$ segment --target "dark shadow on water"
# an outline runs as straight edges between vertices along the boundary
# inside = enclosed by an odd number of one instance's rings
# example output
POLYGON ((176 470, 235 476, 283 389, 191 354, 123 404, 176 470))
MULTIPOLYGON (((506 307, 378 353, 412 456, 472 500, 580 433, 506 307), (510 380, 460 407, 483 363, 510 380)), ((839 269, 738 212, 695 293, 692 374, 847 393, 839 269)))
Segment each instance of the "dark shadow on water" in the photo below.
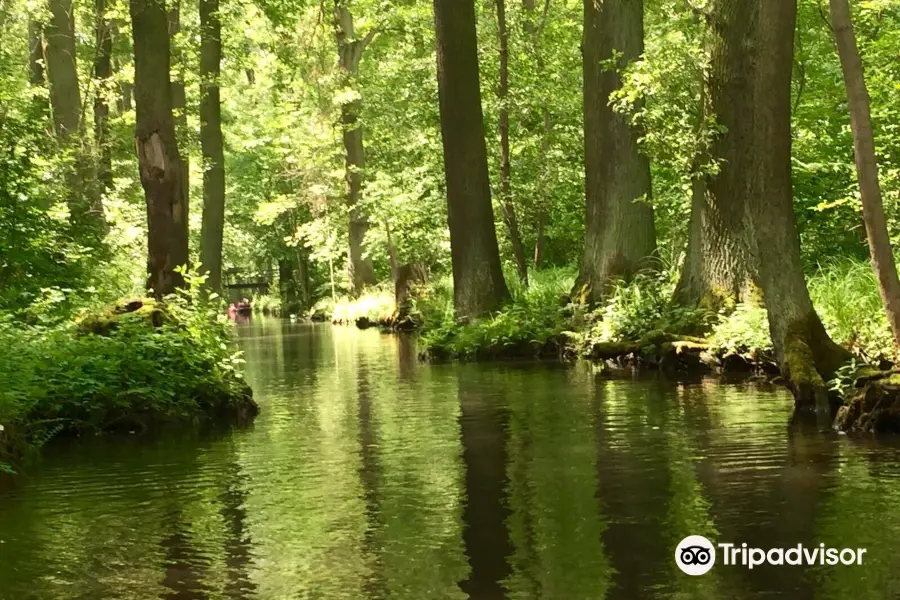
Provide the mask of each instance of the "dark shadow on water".
POLYGON ((474 600, 494 600, 506 597, 501 581, 512 572, 506 558, 513 552, 505 524, 510 513, 506 505, 506 425, 508 417, 502 391, 483 385, 481 374, 473 367, 458 371, 458 395, 461 409, 460 424, 465 470, 466 499, 463 513, 464 529, 463 536, 470 567, 469 577, 460 583, 460 588, 474 600))

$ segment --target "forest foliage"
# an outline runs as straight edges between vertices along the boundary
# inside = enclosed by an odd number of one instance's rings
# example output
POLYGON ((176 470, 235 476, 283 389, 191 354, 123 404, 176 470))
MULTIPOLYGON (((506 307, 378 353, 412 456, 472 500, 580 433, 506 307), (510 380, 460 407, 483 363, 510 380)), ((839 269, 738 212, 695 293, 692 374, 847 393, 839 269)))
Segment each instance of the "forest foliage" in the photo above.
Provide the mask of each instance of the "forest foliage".
MULTIPOLYGON (((605 105, 584 107, 585 4, 577 0, 504 2, 504 31, 499 28, 497 2, 475 2, 477 70, 496 236, 511 301, 484 318, 460 323, 452 302, 452 262, 436 51, 435 12, 431 2, 404 0, 223 0, 219 3, 168 0, 168 30, 154 39, 169 51, 155 55, 184 94, 163 111, 173 118, 189 213, 178 234, 188 235, 190 264, 199 265, 212 171, 207 134, 212 123, 222 130, 225 183, 221 271, 263 277, 273 285, 261 306, 300 316, 327 309, 337 321, 382 320, 393 311, 394 278, 406 266, 423 275, 411 308, 425 326, 425 343, 453 356, 473 356, 491 346, 541 345, 567 332, 602 341, 633 339, 663 329, 684 334, 708 334, 720 345, 770 345, 764 309, 757 306, 684 307, 672 299, 688 247, 692 200, 697 182, 729 165, 699 158, 727 131, 703 103, 711 61, 709 20, 716 0, 646 0, 642 7, 643 50, 629 63, 617 49, 599 66, 618 82, 605 105), (585 237, 585 116, 596 108, 621 131, 637 132, 638 162, 649 161, 649 188, 635 202, 651 206, 656 250, 646 266, 627 281, 615 282, 592 307, 570 306, 585 237), (531 285, 518 284, 514 247, 523 247, 531 285), (221 123, 208 104, 212 87, 220 91, 221 123), (210 14, 222 32, 210 39, 210 14), (213 68, 218 44, 220 74, 213 68)), ((134 16, 163 0, 0 2, 4 41, 0 49, 0 322, 6 343, 22 350, 4 398, 84 401, 101 396, 115 403, 154 361, 183 360, 186 386, 222 385, 233 366, 226 332, 198 301, 171 305, 189 323, 174 337, 149 337, 129 326, 102 340, 73 335, 78 317, 127 297, 146 295, 150 195, 135 152, 136 104, 135 43, 134 16), (31 388, 38 370, 64 364, 83 374, 80 391, 31 388), (67 80, 76 84, 81 105, 72 107, 53 94, 61 88, 58 45, 71 39, 67 80), (113 367, 127 354, 135 370, 112 391, 113 367), (76 132, 60 126, 64 109, 78 118, 76 132), (88 356, 76 364, 56 358, 69 353, 88 356)), ((868 259, 847 96, 825 1, 799 0, 792 61, 779 67, 790 75, 790 183, 803 264, 812 300, 830 336, 866 360, 893 357, 894 350, 868 259)), ((852 18, 869 94, 885 214, 893 245, 900 241, 900 65, 900 4, 895 0, 854 1, 852 18)), ((177 377, 148 392, 145 400, 156 404, 186 393, 177 377)))

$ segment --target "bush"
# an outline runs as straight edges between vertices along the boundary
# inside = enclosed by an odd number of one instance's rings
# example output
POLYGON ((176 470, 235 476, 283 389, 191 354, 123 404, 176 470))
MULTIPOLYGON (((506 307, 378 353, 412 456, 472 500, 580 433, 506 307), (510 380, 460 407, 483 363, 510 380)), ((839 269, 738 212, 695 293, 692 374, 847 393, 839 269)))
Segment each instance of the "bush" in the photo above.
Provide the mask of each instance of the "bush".
POLYGON ((371 324, 388 323, 392 320, 395 312, 395 304, 393 292, 388 290, 387 286, 380 286, 367 289, 364 294, 357 298, 342 297, 338 299, 331 310, 331 322, 348 325, 352 325, 358 322, 371 324))
POLYGON ((734 311, 727 315, 723 315, 718 323, 714 326, 710 339, 710 344, 712 348, 724 354, 741 354, 749 352, 768 352, 772 350, 772 345, 768 322, 767 313, 764 307, 746 304, 737 304, 734 311))
POLYGON ((256 412, 238 368, 242 360, 230 343, 230 324, 215 306, 202 304, 197 291, 186 291, 168 297, 162 304, 150 299, 132 299, 54 326, 24 324, 7 314, 0 316, 0 342, 6 351, 0 357, 0 424, 4 424, 6 445, 39 444, 60 430, 97 431, 121 428, 140 429, 160 422, 205 420, 226 414, 256 412))
POLYGON ((435 358, 471 358, 477 356, 526 356, 538 353, 550 346, 554 346, 568 326, 567 308, 561 305, 560 298, 569 292, 574 282, 574 273, 567 269, 555 269, 533 273, 531 284, 528 288, 518 285, 511 286, 513 300, 491 316, 464 324, 456 323, 452 308, 452 293, 434 294, 442 299, 443 309, 439 317, 426 318, 426 327, 422 337, 423 353, 435 358))
POLYGON ((677 279, 673 270, 639 272, 631 281, 619 283, 606 303, 587 315, 587 324, 584 342, 591 344, 595 343, 635 341, 640 340, 652 332, 662 332, 674 335, 685 335, 698 336, 707 333, 716 319, 716 315, 707 310, 682 307, 673 301, 674 290, 677 279))

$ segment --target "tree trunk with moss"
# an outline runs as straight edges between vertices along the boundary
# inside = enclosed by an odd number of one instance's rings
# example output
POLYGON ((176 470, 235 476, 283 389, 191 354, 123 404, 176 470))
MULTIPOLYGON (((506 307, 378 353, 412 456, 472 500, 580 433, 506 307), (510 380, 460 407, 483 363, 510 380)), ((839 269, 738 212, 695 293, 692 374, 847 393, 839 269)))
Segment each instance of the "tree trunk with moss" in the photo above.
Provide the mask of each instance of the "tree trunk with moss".
POLYGON ((183 182, 183 167, 177 144, 172 106, 172 89, 170 85, 170 54, 167 15, 164 0, 130 0, 130 12, 132 21, 135 77, 134 91, 136 110, 136 145, 141 180, 145 193, 148 218, 148 285, 157 297, 172 293, 176 287, 184 287, 184 277, 175 270, 188 264, 189 257, 188 249, 187 204, 183 182))
POLYGON ((753 150, 751 159, 744 164, 753 185, 749 199, 749 210, 759 261, 760 285, 769 317, 770 332, 781 371, 793 390, 798 407, 827 407, 826 382, 850 355, 830 339, 810 300, 802 266, 799 239, 793 207, 791 171, 791 80, 797 0, 760 0, 749 17, 754 32, 753 43, 746 50, 751 53, 750 90, 754 111, 745 117, 753 121, 753 129, 748 144, 753 150))
POLYGON ((750 145, 754 122, 746 117, 753 112, 753 98, 750 92, 751 55, 745 50, 753 43, 750 19, 754 0, 717 0, 710 5, 708 38, 710 65, 703 82, 698 136, 703 140, 701 150, 695 160, 688 248, 675 296, 676 300, 685 306, 702 307, 715 311, 734 306, 736 302, 758 301, 753 292, 756 273, 753 244, 749 221, 747 194, 752 185, 752 173, 745 168, 755 149, 750 145), (707 130, 714 119, 717 131, 707 130))
POLYGON ((225 217, 225 173, 219 80, 222 55, 221 28, 218 0, 200 0, 201 55, 200 60, 201 93, 200 102, 200 137, 203 160, 203 209, 200 246, 201 273, 208 273, 207 288, 217 293, 221 293, 223 237, 225 217))
POLYGON ((584 0, 583 66, 584 76, 585 186, 586 208, 584 252, 574 295, 593 303, 602 300, 616 280, 625 279, 651 264, 649 260, 656 248, 654 215, 650 200, 651 191, 649 162, 638 146, 639 131, 629 121, 628 116, 615 112, 610 105, 611 94, 622 87, 621 70, 643 54, 643 2, 639 0, 617 0, 598 3, 593 0, 584 0))
POLYGON ((479 317, 497 308, 509 295, 501 268, 491 198, 478 67, 476 25, 474 0, 434 0, 437 49, 437 67, 441 126, 443 146, 454 287, 454 303, 456 315, 461 318, 479 317))
POLYGON ((870 251, 871 263, 878 280, 882 300, 893 334, 896 348, 900 350, 900 285, 885 216, 879 179, 870 111, 870 103, 852 23, 848 0, 831 0, 832 26, 842 66, 848 98, 854 142, 854 151, 864 218, 870 251))
POLYGON ((509 68, 508 32, 506 23, 505 0, 496 0, 499 44, 499 78, 498 97, 500 105, 499 116, 500 151, 500 205, 503 219, 511 244, 519 278, 521 282, 527 285, 527 264, 518 224, 518 219, 511 191, 511 179, 509 121, 509 68))
MULTIPOLYGON (((364 210, 360 205, 365 164, 365 154, 363 142, 363 128, 359 121, 361 102, 358 98, 343 102, 341 106, 341 123, 345 153, 347 192, 346 203, 348 211, 348 236, 349 240, 348 265, 353 295, 359 295, 365 286, 375 284, 374 268, 371 258, 364 256, 364 245, 369 222, 364 210)), ((348 86, 354 82, 363 52, 374 37, 376 30, 372 30, 363 38, 357 40, 352 15, 346 4, 347 0, 335 0, 334 23, 341 74, 348 86)))

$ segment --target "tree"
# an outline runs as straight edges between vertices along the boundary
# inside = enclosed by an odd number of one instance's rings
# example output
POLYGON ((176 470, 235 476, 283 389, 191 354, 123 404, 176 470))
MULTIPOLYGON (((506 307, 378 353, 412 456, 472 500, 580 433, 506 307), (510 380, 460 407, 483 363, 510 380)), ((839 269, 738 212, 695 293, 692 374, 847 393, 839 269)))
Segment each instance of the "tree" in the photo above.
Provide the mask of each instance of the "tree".
MULTIPOLYGON (((348 209, 349 259, 348 263, 353 294, 359 294, 365 286, 375 284, 374 270, 371 258, 363 256, 363 247, 369 223, 360 203, 365 162, 365 152, 363 144, 363 128, 359 121, 361 101, 355 91, 352 98, 344 100, 341 104, 341 122, 345 152, 347 191, 346 205, 348 209)), ((347 6, 348 0, 335 0, 334 23, 341 74, 348 85, 354 81, 363 52, 378 31, 373 28, 363 39, 356 39, 352 13, 347 6)))
POLYGON ((502 273, 491 201, 478 66, 474 0, 434 0, 437 52, 437 68, 441 125, 454 285, 454 305, 457 316, 463 318, 479 317, 498 307, 509 295, 502 273))
MULTIPOLYGON (((76 63, 75 28, 72 0, 49 0, 50 20, 44 28, 45 48, 44 52, 54 130, 63 150, 71 153, 73 159, 67 170, 67 184, 70 190, 68 202, 72 227, 79 234, 85 234, 94 243, 106 232, 106 225, 99 193, 94 183, 95 175, 80 131, 82 110, 81 95, 76 63)), ((32 65, 32 77, 37 77, 36 69, 32 65)))
POLYGON ((112 188, 112 160, 109 137, 109 103, 108 99, 111 89, 113 35, 112 24, 107 15, 107 0, 95 0, 95 44, 94 75, 97 81, 98 88, 95 96, 93 109, 94 115, 94 132, 98 155, 97 168, 97 177, 101 193, 105 193, 112 188))
MULTIPOLYGON (((187 136, 186 86, 184 81, 185 59, 180 43, 181 25, 181 0, 174 0, 167 14, 167 24, 170 41, 170 68, 172 105, 176 128, 176 135, 181 136, 187 136)), ((189 206, 190 184, 189 151, 185 150, 185 139, 182 139, 182 169, 185 200, 189 206)))
POLYGON ((747 170, 751 184, 748 200, 750 219, 758 256, 760 285, 768 314, 770 333, 782 374, 790 384, 799 407, 822 406, 827 402, 825 383, 850 355, 831 340, 813 306, 807 288, 801 259, 799 238, 794 211, 791 172, 791 80, 797 0, 762 0, 750 3, 749 22, 752 33, 751 44, 745 49, 752 54, 748 90, 753 100, 752 111, 746 117, 754 124, 746 143, 751 152, 743 166, 747 170))
POLYGON ((870 111, 870 102, 851 18, 848 0, 830 0, 833 31, 842 67, 848 99, 853 135, 855 161, 872 266, 879 282, 881 298, 892 330, 896 347, 900 350, 900 286, 883 205, 877 165, 870 111))
POLYGON ((201 89, 200 106, 200 140, 204 164, 203 189, 203 211, 200 247, 201 271, 208 273, 207 287, 216 292, 221 292, 223 235, 225 216, 225 174, 219 81, 222 55, 221 28, 218 0, 200 0, 201 55, 200 60, 201 89))
POLYGON ((510 239, 520 281, 527 284, 527 266, 522 242, 519 230, 515 206, 511 192, 510 143, 509 132, 509 63, 508 32, 506 22, 505 0, 496 0, 499 43, 499 80, 498 95, 500 103, 499 118, 500 148, 500 203, 502 216, 510 239))
POLYGON ((586 226, 583 256, 575 291, 577 295, 585 294, 590 302, 597 302, 604 297, 612 283, 619 279, 626 279, 645 266, 656 248, 654 216, 650 200, 650 163, 638 146, 639 130, 630 123, 627 115, 616 112, 610 105, 611 95, 622 86, 621 70, 643 54, 643 0, 608 0, 600 4, 593 0, 585 0, 583 44, 586 226))
MULTIPOLYGON (((553 124, 548 106, 544 101, 540 109, 542 118, 541 150, 542 168, 538 176, 538 190, 536 202, 535 244, 533 256, 533 263, 536 269, 540 267, 543 259, 545 231, 547 223, 548 186, 546 181, 548 160, 547 155, 550 149, 552 128, 553 124)), ((524 29, 534 56, 538 74, 543 73, 545 62, 539 48, 539 44, 549 16, 550 0, 545 0, 540 25, 535 20, 536 13, 535 0, 523 0, 523 7, 525 11, 524 29)))
POLYGON ((188 264, 188 245, 187 200, 183 183, 183 165, 179 154, 172 111, 172 90, 170 84, 170 58, 167 16, 163 0, 130 0, 130 12, 132 22, 135 72, 136 142, 141 182, 145 192, 148 220, 148 285, 159 298, 184 285, 184 277, 175 270, 188 264))
POLYGON ((752 113, 755 101, 749 90, 752 55, 745 50, 752 42, 751 20, 752 2, 745 0, 718 0, 710 6, 708 21, 717 25, 708 28, 707 34, 710 63, 703 82, 701 122, 698 127, 702 150, 695 160, 687 254, 676 290, 676 298, 681 304, 717 310, 740 302, 757 301, 753 294, 756 269, 746 193, 752 184, 752 173, 745 167, 754 149, 749 145, 754 123, 745 116, 752 113))

